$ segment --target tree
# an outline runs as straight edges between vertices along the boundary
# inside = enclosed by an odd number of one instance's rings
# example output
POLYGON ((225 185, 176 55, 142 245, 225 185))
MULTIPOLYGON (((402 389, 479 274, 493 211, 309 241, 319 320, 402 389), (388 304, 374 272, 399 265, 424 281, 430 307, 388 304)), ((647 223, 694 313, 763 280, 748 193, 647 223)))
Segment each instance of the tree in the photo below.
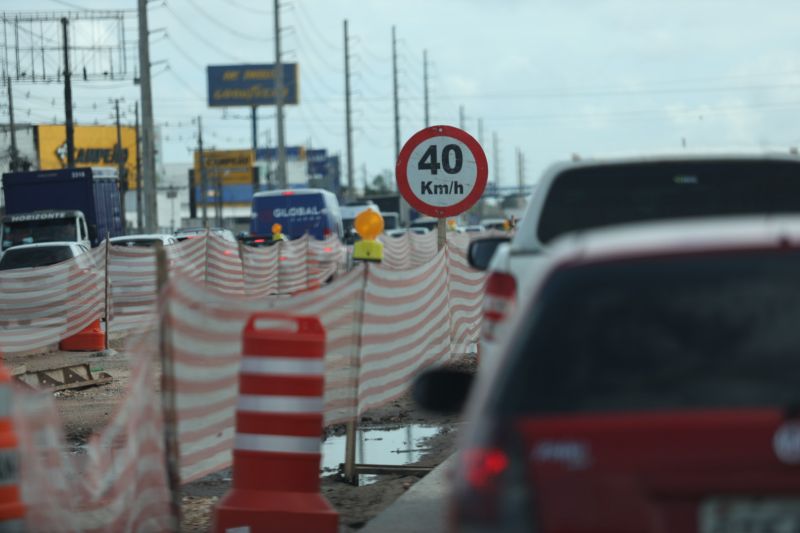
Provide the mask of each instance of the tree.
POLYGON ((387 194, 393 192, 391 185, 392 175, 390 170, 385 170, 374 177, 371 181, 371 187, 369 184, 365 192, 368 195, 376 195, 387 194))

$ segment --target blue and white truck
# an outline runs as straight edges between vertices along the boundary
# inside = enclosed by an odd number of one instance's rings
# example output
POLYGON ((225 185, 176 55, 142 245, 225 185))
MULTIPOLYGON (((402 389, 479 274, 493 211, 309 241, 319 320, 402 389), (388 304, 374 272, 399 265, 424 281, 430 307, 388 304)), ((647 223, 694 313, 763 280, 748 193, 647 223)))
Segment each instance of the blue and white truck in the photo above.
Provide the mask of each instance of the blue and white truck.
POLYGON ((283 235, 293 240, 308 234, 320 240, 332 235, 343 237, 342 219, 338 201, 334 193, 321 189, 287 189, 281 190, 257 192, 253 196, 252 203, 251 236, 269 236, 272 232, 272 226, 277 223, 281 225, 283 235))
POLYGON ((96 175, 92 168, 72 168, 68 169, 6 173, 2 177, 5 211, 0 229, 0 252, 14 245, 59 241, 79 242, 89 246, 98 246, 107 235, 114 237, 124 234, 123 214, 120 202, 119 181, 115 175, 96 175))

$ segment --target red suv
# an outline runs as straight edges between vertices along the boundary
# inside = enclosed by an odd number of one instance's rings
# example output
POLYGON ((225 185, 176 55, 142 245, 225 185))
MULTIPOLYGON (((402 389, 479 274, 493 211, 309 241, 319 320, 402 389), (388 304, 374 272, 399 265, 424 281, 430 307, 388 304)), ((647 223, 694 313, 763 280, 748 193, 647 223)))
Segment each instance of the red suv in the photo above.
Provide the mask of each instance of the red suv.
MULTIPOLYGON (((644 224, 574 235, 554 244, 543 277, 528 294, 521 295, 519 311, 497 359, 474 383, 452 489, 451 518, 453 531, 529 531, 553 533, 603 532, 714 533, 800 532, 800 218, 755 218, 644 224)), ((454 407, 469 377, 438 369, 422 376, 415 385, 416 398, 429 407, 454 407)))

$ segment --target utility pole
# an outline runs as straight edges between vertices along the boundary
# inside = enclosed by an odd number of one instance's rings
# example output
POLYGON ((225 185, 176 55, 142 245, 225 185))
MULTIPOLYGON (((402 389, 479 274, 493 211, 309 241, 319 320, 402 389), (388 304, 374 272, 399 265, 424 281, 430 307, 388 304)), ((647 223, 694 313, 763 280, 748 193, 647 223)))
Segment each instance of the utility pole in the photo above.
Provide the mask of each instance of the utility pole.
MULTIPOLYGON (((257 106, 252 106, 252 113, 251 117, 252 121, 252 141, 253 161, 255 162, 257 154, 257 106)), ((258 192, 259 188, 259 180, 258 167, 256 166, 252 169, 253 175, 253 193, 258 192)))
POLYGON ((465 117, 464 106, 460 104, 459 109, 459 128, 463 130, 464 130, 465 126, 465 117))
POLYGON ((344 42, 345 76, 345 99, 346 121, 346 136, 347 158, 347 165, 348 169, 347 173, 348 183, 347 200, 351 200, 355 199, 355 191, 353 161, 352 130, 350 95, 351 97, 350 84, 348 21, 345 18, 344 23, 344 42))
POLYGON ((74 165, 74 137, 72 107, 72 98, 71 75, 69 61, 68 20, 65 16, 61 18, 63 41, 64 63, 64 72, 65 118, 66 139, 67 159, 67 167, 71 169, 74 165))
POLYGON ((424 118, 425 122, 424 124, 426 128, 430 126, 429 115, 429 100, 428 77, 428 66, 427 51, 425 48, 423 51, 423 71, 424 93, 424 118))
POLYGON ((269 157, 269 153, 272 142, 271 135, 271 130, 267 129, 265 133, 265 142, 266 146, 265 157, 265 180, 267 189, 273 189, 275 184, 274 183, 274 174, 271 168, 271 161, 269 157))
POLYGON ((128 187, 128 179, 125 173, 125 168, 123 158, 123 151, 121 133, 120 115, 119 108, 119 99, 115 99, 116 132, 117 140, 116 154, 118 173, 118 183, 120 199, 120 206, 123 224, 124 228, 126 225, 126 217, 125 198, 128 187))
MULTIPOLYGON (((400 147, 400 126, 399 103, 398 77, 397 62, 396 28, 392 25, 392 55, 393 77, 394 122, 395 134, 395 156, 394 160, 396 164, 399 157, 400 147)), ((410 208, 406 200, 401 195, 399 198, 399 216, 401 223, 410 224, 410 218, 409 214, 410 208)))
MULTIPOLYGON (((144 231, 143 216, 143 203, 142 184, 141 165, 140 142, 139 111, 139 103, 137 99, 135 103, 135 131, 136 143, 135 147, 136 153, 136 174, 137 224, 137 228, 140 232, 144 231)), ((192 190, 189 194, 193 194, 192 190)))
POLYGON ((138 9, 139 25, 138 29, 140 85, 140 92, 142 104, 142 166, 144 197, 144 212, 146 231, 151 232, 156 232, 158 225, 156 189, 154 127, 152 93, 150 71, 149 44, 149 33, 147 17, 147 0, 138 0, 138 9))
POLYGON ((479 117, 478 122, 478 141, 481 146, 483 146, 484 141, 483 128, 483 119, 479 117))
POLYGON ((495 193, 499 196, 500 184, 500 165, 499 148, 499 144, 498 137, 496 132, 492 132, 493 146, 493 164, 495 189, 495 193))
POLYGON ((521 149, 517 147, 516 149, 517 169, 518 192, 522 193, 523 188, 524 184, 523 169, 523 155, 521 149))
POLYGON ((20 170, 19 165, 19 157, 16 139, 16 135, 14 115, 14 108, 12 90, 11 79, 9 75, 6 78, 8 93, 9 115, 9 121, 11 142, 10 163, 10 170, 13 172, 20 170))
POLYGON ((200 200, 202 201, 202 221, 203 227, 208 227, 207 207, 207 201, 208 179, 204 156, 202 132, 202 117, 198 115, 198 152, 201 188, 200 200))
POLYGON ((397 65, 396 42, 396 30, 395 26, 392 26, 392 57, 393 79, 393 93, 394 115, 395 145, 395 161, 397 161, 400 149, 400 127, 399 106, 398 83, 397 65))
POLYGON ((279 0, 274 0, 274 22, 275 44, 276 92, 276 105, 278 149, 278 165, 277 170, 278 176, 278 180, 280 188, 287 188, 286 161, 283 106, 284 98, 283 69, 281 59, 281 48, 280 17, 279 19, 280 11, 279 0))

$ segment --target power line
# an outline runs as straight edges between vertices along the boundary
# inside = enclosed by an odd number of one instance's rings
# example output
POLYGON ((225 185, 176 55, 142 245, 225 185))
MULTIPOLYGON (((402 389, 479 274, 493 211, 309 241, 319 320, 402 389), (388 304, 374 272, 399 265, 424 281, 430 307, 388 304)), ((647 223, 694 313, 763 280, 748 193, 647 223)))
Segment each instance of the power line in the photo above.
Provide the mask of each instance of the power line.
POLYGON ((313 43, 313 39, 309 38, 306 40, 306 36, 307 34, 305 29, 298 19, 296 20, 298 32, 295 34, 302 39, 297 39, 301 42, 306 42, 316 59, 320 61, 320 63, 329 69, 339 74, 343 73, 343 70, 336 67, 332 64, 330 60, 320 53, 316 46, 313 43))
POLYGON ((249 6, 239 4, 234 0, 226 0, 226 3, 232 6, 254 13, 259 14, 272 15, 272 10, 265 10, 259 9, 249 6))
POLYGON ((191 64, 197 68, 205 72, 205 67, 199 63, 188 53, 182 48, 167 34, 167 40, 178 53, 191 64))
POLYGON ((50 1, 55 3, 61 5, 75 9, 84 10, 89 10, 89 8, 84 7, 67 1, 65 0, 50 0, 50 1))
POLYGON ((173 78, 191 94, 199 99, 203 97, 196 92, 196 88, 184 80, 168 65, 166 70, 167 70, 172 74, 173 78))
POLYGON ((298 0, 293 4, 300 8, 296 11, 299 12, 301 17, 306 19, 313 30, 313 34, 317 36, 326 49, 336 52, 341 52, 343 48, 329 41, 323 37, 323 32, 319 31, 312 18, 304 8, 302 0, 298 0))
POLYGON ((211 15, 192 0, 184 0, 190 5, 199 13, 213 24, 230 34, 236 37, 247 40, 259 42, 272 42, 274 39, 267 37, 248 34, 234 28, 232 28, 222 23, 219 18, 211 15))
POLYGON ((207 37, 197 33, 197 31, 185 22, 180 16, 176 14, 168 4, 164 4, 166 9, 179 24, 199 41, 203 43, 207 47, 215 51, 222 56, 232 61, 240 61, 240 59, 232 55, 220 48, 212 44, 208 41, 207 37))

